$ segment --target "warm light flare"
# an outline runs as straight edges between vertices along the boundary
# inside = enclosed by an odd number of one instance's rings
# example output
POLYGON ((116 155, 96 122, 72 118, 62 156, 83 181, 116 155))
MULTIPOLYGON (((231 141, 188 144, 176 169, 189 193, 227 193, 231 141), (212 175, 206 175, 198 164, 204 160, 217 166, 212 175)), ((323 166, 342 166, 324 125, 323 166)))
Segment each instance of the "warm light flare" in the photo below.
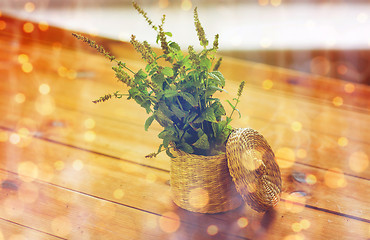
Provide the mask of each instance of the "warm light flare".
POLYGON ((79 171, 83 169, 84 165, 82 161, 78 159, 74 161, 72 165, 73 169, 77 171, 79 171))
POLYGON ((342 188, 346 186, 347 184, 347 182, 341 169, 337 168, 333 168, 328 170, 327 170, 324 177, 326 185, 331 188, 342 188))
POLYGON ((208 234, 212 236, 216 235, 218 232, 218 227, 215 225, 210 225, 209 227, 208 225, 207 232, 208 234))
POLYGON ((31 182, 38 177, 39 171, 39 170, 38 166, 34 163, 30 161, 25 161, 18 164, 18 173, 20 177, 21 180, 25 182, 31 182))
POLYGON ((342 147, 343 147, 347 146, 349 141, 348 140, 346 137, 340 137, 338 140, 338 145, 342 147))
POLYGON ((118 199, 122 199, 124 195, 124 191, 121 189, 116 189, 113 193, 114 198, 118 199))
POLYGON ((19 104, 24 103, 26 98, 24 94, 22 93, 17 93, 14 97, 14 101, 19 104))
POLYGON ((247 227, 248 223, 249 223, 247 218, 245 217, 240 217, 237 222, 237 223, 240 228, 244 228, 247 227))
POLYGON ((346 85, 345 83, 344 89, 346 93, 353 93, 355 90, 355 85, 351 83, 347 83, 346 85))
POLYGON ((369 166, 369 160, 368 155, 364 152, 360 151, 356 151, 350 155, 348 163, 351 170, 357 173, 360 173, 365 171, 369 166))
POLYGON ((38 28, 42 31, 47 31, 49 28, 49 26, 47 22, 42 21, 38 23, 38 28))
POLYGON ((193 207, 199 209, 204 207, 208 204, 209 200, 209 195, 207 191, 207 190, 204 189, 199 187, 200 188, 195 188, 190 191, 189 196, 189 204, 193 207))
POLYGON ((50 86, 47 84, 44 83, 40 85, 39 88, 39 92, 44 95, 47 95, 50 91, 50 86))
POLYGON ((343 98, 339 96, 335 96, 337 97, 334 97, 332 101, 333 105, 338 107, 342 105, 343 105, 343 98))
POLYGON ((7 24, 6 23, 5 21, 1 20, 0 21, 0 30, 4 30, 5 29, 7 24))
POLYGON ((23 29, 25 33, 31 33, 33 32, 35 27, 34 26, 32 23, 28 22, 27 22, 23 25, 23 29))
POLYGON ((166 212, 162 214, 162 215, 159 219, 159 225, 162 231, 166 232, 167 233, 172 233, 177 231, 180 226, 181 222, 180 223, 180 218, 176 213, 172 212, 166 212))
POLYGON ((182 0, 181 6, 182 10, 187 11, 188 11, 192 8, 192 4, 191 0, 182 0))
POLYGON ((262 87, 266 90, 268 90, 272 88, 274 84, 272 83, 274 82, 269 79, 267 79, 262 82, 262 87))
POLYGON ((295 154, 293 150, 293 149, 287 147, 284 147, 277 149, 276 154, 275 153, 277 162, 281 169, 282 168, 288 168, 292 167, 295 161, 295 154))
POLYGON ((33 12, 35 9, 35 4, 31 2, 27 2, 24 6, 25 11, 28 12, 33 12))

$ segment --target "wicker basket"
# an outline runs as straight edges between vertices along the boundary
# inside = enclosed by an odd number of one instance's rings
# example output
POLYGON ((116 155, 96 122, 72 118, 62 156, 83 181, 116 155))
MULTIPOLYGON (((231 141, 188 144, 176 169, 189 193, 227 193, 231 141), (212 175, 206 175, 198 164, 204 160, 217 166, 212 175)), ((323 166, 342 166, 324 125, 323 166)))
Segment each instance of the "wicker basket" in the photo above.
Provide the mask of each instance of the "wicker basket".
POLYGON ((206 213, 216 213, 223 212, 234 209, 241 205, 242 201, 240 194, 236 191, 234 182, 232 181, 227 164, 226 154, 223 154, 215 156, 203 156, 186 153, 180 150, 174 150, 173 153, 175 157, 171 159, 171 170, 170 177, 171 189, 173 197, 173 201, 180 207, 193 212, 206 213))
POLYGON ((274 154, 270 146, 264 137, 259 133, 257 131, 250 128, 239 128, 231 133, 227 142, 226 148, 229 170, 238 191, 246 202, 255 210, 260 212, 268 210, 273 207, 279 202, 282 185, 281 176, 278 164, 276 163, 274 154))

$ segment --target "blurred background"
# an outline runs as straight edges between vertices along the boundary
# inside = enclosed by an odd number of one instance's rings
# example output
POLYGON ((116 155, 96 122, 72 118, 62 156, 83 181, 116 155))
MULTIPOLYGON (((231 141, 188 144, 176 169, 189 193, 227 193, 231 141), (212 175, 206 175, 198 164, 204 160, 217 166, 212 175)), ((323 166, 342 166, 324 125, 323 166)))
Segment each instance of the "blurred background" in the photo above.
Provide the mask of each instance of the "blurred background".
MULTIPOLYGON (((201 23, 205 29, 208 39, 212 42, 215 34, 220 33, 220 53, 242 59, 267 64, 338 79, 370 85, 370 0, 211 0, 137 0, 155 24, 159 24, 163 13, 167 15, 165 30, 173 33, 172 40, 180 44, 185 51, 188 45, 199 46, 193 23, 193 9, 197 6, 201 23)), ((124 41, 129 41, 131 34, 135 34, 140 41, 147 40, 154 46, 156 34, 133 8, 130 0, 0 0, 0 15, 8 15, 41 23, 45 26, 53 26, 124 41)))

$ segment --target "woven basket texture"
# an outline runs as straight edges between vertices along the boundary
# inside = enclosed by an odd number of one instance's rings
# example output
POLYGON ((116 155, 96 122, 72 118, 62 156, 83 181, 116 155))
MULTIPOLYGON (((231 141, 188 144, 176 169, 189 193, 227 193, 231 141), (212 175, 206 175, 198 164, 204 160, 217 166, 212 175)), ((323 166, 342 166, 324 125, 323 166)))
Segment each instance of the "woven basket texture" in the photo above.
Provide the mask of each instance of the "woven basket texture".
POLYGON ((175 158, 171 158, 171 164, 170 181, 173 200, 179 207, 193 212, 206 213, 216 213, 223 212, 234 209, 240 206, 243 201, 240 195, 236 190, 228 169, 226 157, 226 154, 223 154, 215 156, 205 156, 189 154, 177 149, 173 151, 175 158))
POLYGON ((279 202, 282 182, 279 168, 275 160, 274 154, 270 146, 262 135, 250 128, 240 128, 235 130, 230 135, 226 147, 226 151, 230 173, 236 185, 238 191, 251 208, 259 212, 266 211, 274 206, 279 202))

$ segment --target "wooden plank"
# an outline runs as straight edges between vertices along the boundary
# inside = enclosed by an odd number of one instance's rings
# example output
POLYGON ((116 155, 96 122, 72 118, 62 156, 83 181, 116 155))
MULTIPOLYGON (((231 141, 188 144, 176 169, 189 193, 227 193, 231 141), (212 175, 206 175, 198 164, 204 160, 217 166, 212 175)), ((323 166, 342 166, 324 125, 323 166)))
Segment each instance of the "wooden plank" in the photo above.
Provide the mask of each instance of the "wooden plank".
POLYGON ((18 224, 4 219, 0 219, 0 239, 4 240, 7 239, 24 239, 45 240, 55 240, 66 239, 64 238, 57 237, 48 233, 41 232, 31 228, 24 226, 18 224))
MULTIPOLYGON (((168 211, 166 207, 170 201, 167 182, 169 178, 168 171, 149 167, 144 172, 140 172, 144 166, 118 159, 105 160, 106 156, 81 150, 75 148, 52 143, 45 139, 33 139, 26 148, 19 151, 19 147, 10 143, 4 143, 0 145, 3 153, 0 158, 7 160, 1 165, 3 169, 13 172, 17 172, 21 161, 27 156, 28 161, 43 165, 44 159, 54 159, 54 163, 62 164, 71 168, 65 170, 67 175, 77 174, 76 165, 87 170, 80 174, 69 181, 65 179, 64 174, 58 175, 55 171, 51 171, 53 176, 54 184, 68 184, 62 186, 91 194, 99 192, 99 196, 109 199, 114 200, 114 192, 122 185, 127 193, 124 204, 134 206, 157 213, 168 211), (101 185, 95 190, 90 189, 89 180, 91 176, 101 185), (163 194, 162 198, 155 198, 158 191, 163 194), (142 190, 138 193, 134 190, 139 187, 142 190), (154 183, 150 183, 150 179, 155 179, 154 183), (85 182, 88 186, 80 185, 85 182), (108 171, 111 176, 106 176, 108 171), (144 196, 149 196, 149 201, 144 196), (67 160, 64 156, 70 156, 67 160)), ((304 196, 304 203, 318 208, 352 216, 356 218, 370 219, 370 201, 366 196, 370 195, 370 190, 366 187, 369 181, 364 179, 345 175, 340 172, 330 171, 304 166, 296 165, 292 168, 282 168, 284 199, 290 199, 289 194, 297 192, 304 196)), ((288 165, 291 163, 281 159, 278 163, 288 165)), ((53 169, 53 163, 47 163, 46 169, 53 169)))
MULTIPOLYGON (((41 183, 37 181, 25 182, 20 179, 14 174, 1 171, 0 175, 3 179, 6 173, 7 185, 12 184, 13 189, 3 189, 0 193, 0 201, 2 206, 0 209, 0 217, 16 223, 31 227, 40 231, 52 233, 63 239, 122 239, 126 240, 137 239, 169 239, 173 236, 183 239, 190 239, 193 235, 198 239, 204 239, 208 237, 208 233, 198 226, 184 222, 180 222, 175 213, 169 214, 159 215, 144 211, 115 202, 105 200, 99 197, 81 193, 71 189, 67 189, 45 183, 41 183)), ((225 234, 221 232, 215 239, 225 239, 225 234)), ((231 236, 227 235, 227 239, 244 239, 231 236)))
MULTIPOLYGON (((6 148, 9 160, 2 162, 9 171, 6 176, 2 175, 2 178, 10 182, 19 190, 22 183, 13 179, 13 171, 18 172, 24 162, 30 165, 28 169, 35 165, 38 170, 37 176, 28 174, 23 175, 20 169, 20 178, 37 185, 40 201, 37 205, 47 205, 47 209, 39 211, 56 212, 54 204, 61 206, 68 206, 68 216, 73 221, 77 212, 94 212, 92 203, 84 199, 84 195, 131 208, 137 211, 159 215, 169 212, 174 212, 181 218, 184 223, 199 225, 199 229, 187 229, 191 234, 204 231, 211 225, 215 225, 219 230, 231 236, 237 235, 252 238, 259 234, 263 234, 270 239, 280 236, 295 234, 296 229, 292 229, 295 223, 301 224, 302 219, 306 219, 312 224, 312 229, 304 229, 305 235, 313 237, 323 230, 320 226, 327 224, 331 227, 325 229, 324 237, 337 236, 343 236, 345 240, 355 236, 365 236, 370 221, 361 219, 336 211, 321 210, 316 202, 321 200, 325 202, 330 198, 321 196, 320 186, 295 183, 288 179, 292 177, 283 172, 285 185, 283 197, 286 201, 279 204, 272 216, 264 216, 253 211, 248 207, 224 214, 209 215, 189 213, 174 206, 169 197, 169 187, 166 183, 168 178, 168 173, 156 169, 146 168, 131 163, 121 162, 91 153, 79 151, 41 140, 35 140, 29 147, 19 150, 16 146, 6 148), (243 217, 248 219, 249 224, 246 229, 237 226, 246 219, 238 220, 243 217), (59 193, 59 188, 67 190, 68 194, 76 193, 76 196, 63 197, 64 193, 59 193), (55 199, 45 199, 44 191, 51 192, 48 196, 55 199), (344 226, 341 231, 335 231, 337 224, 344 226), (306 192, 307 196, 297 195, 297 191, 306 192), (310 207, 311 199, 315 205, 310 207), (80 202, 86 203, 82 207, 80 202), (123 195, 118 190, 123 190, 123 195), (60 166, 62 161, 64 168, 60 166), (84 206, 91 208, 86 210, 84 206), (293 190, 293 194, 288 194, 293 190)), ((359 210, 368 213, 368 203, 361 203, 361 197, 356 195, 349 197, 347 193, 336 203, 337 210, 347 207, 351 210, 350 214, 359 210), (343 202, 351 206, 342 206, 343 202), (354 210, 354 206, 359 206, 358 210, 354 210)), ((28 215, 22 224, 44 230, 39 225, 35 226, 36 220, 30 221, 28 215)), ((80 217, 79 221, 89 225, 90 220, 80 217)), ((137 221, 144 224, 153 220, 142 219, 137 221)), ((348 191, 353 187, 351 178, 348 182, 348 191)), ((41 213, 32 211, 32 216, 39 217, 41 213)), ((310 172, 316 176, 321 181, 320 173, 310 172)), ((332 193, 331 200, 335 199, 335 193, 332 193)), ((9 218, 13 221, 21 221, 17 219, 9 218)), ((90 225, 79 227, 86 229, 90 225)), ((88 231, 93 234, 94 228, 88 231)), ((135 212, 129 216, 140 214, 135 212)), ((110 230, 115 233, 118 229, 110 230)), ((139 228, 134 231, 143 231, 139 228)), ((43 220, 48 216, 42 216, 43 220)))
MULTIPOLYGON (((39 115, 34 109, 39 100, 32 101, 32 97, 22 105, 15 103, 9 105, 8 98, 14 98, 11 93, 9 94, 7 89, 3 89, 0 111, 6 113, 4 118, 0 120, 1 126, 8 126, 18 130, 24 126, 31 131, 36 131, 51 139, 89 149, 94 149, 102 153, 130 159, 165 169, 169 169, 167 164, 160 157, 154 161, 149 161, 143 157, 156 150, 161 141, 156 136, 161 128, 154 124, 148 132, 144 132, 143 125, 146 114, 142 111, 136 112, 137 106, 133 101, 113 102, 97 106, 97 110, 89 109, 88 104, 82 113, 55 107, 52 117, 39 115), (92 118, 95 125, 94 130, 95 141, 86 141, 86 133, 90 131, 84 125, 84 120, 92 118), (24 120, 19 122, 22 115, 28 116, 30 123, 26 124, 24 120), (135 139, 139 142, 123 141, 125 136, 135 139), (135 151, 140 158, 136 158, 131 154, 135 151), (105 116, 100 113, 104 109, 105 116), (112 111, 110 116, 107 108, 112 111), (116 108, 124 110, 111 110, 116 108), (75 121, 79 118, 83 121, 75 121)), ((277 153, 281 148, 289 151, 280 157, 300 163, 327 169, 337 168, 348 174, 370 179, 370 171, 356 172, 349 167, 352 154, 356 152, 361 152, 370 157, 370 150, 366 141, 367 135, 358 131, 358 136, 354 135, 355 139, 349 137, 346 145, 342 147, 338 145, 339 136, 333 136, 304 129, 298 132, 294 132, 289 124, 272 123, 248 116, 235 121, 235 126, 243 127, 250 126, 264 134, 277 153), (304 151, 303 157, 298 151, 304 151), (335 161, 326 161, 326 159, 335 159, 335 161)), ((64 102, 61 96, 53 98, 56 103, 64 102)), ((68 109, 73 109, 75 103, 68 104, 68 109)), ((359 123, 357 129, 360 130, 364 124, 359 123)), ((357 115, 360 120, 364 116, 357 115)))

